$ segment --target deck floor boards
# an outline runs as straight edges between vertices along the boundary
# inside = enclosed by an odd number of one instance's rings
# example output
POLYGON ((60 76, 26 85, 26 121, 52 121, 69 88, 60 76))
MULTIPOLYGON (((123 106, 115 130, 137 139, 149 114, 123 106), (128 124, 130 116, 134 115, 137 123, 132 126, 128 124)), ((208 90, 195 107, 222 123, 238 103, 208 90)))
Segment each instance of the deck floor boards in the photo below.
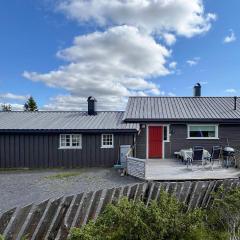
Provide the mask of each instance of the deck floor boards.
POLYGON ((208 164, 203 168, 200 166, 194 165, 192 170, 185 165, 179 160, 171 159, 156 159, 152 160, 148 159, 146 162, 146 168, 145 179, 148 180, 198 180, 215 179, 238 178, 240 177, 240 169, 232 168, 234 167, 228 168, 223 168, 216 163, 213 170, 211 168, 208 164))

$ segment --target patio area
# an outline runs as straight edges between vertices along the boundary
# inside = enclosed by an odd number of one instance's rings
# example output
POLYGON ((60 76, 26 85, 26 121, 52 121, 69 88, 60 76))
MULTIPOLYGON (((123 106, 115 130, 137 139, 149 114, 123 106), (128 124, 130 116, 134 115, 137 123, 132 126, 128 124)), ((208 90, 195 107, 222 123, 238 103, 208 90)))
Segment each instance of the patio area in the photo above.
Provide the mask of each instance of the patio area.
POLYGON ((240 169, 231 167, 227 168, 223 168, 216 163, 214 166, 213 171, 210 165, 207 165, 203 168, 197 165, 193 165, 193 169, 189 168, 180 161, 182 160, 174 159, 156 159, 152 160, 148 159, 149 160, 145 160, 145 180, 200 180, 215 179, 238 178, 240 177, 240 169))

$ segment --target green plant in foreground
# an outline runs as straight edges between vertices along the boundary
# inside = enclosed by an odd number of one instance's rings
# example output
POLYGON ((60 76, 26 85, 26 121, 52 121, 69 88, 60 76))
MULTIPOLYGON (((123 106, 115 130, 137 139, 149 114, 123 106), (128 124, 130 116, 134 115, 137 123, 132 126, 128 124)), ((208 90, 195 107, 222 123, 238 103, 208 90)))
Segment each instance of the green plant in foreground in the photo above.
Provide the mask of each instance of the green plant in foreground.
POLYGON ((227 190, 227 191, 222 188, 220 188, 218 192, 213 194, 213 196, 214 200, 212 205, 207 216, 207 222, 209 226, 216 231, 219 231, 226 232, 230 235, 231 239, 236 239, 240 237, 240 188, 234 188, 227 190))
POLYGON ((154 201, 146 207, 144 203, 140 201, 136 202, 124 198, 116 205, 111 204, 107 206, 104 212, 98 218, 95 222, 91 221, 85 226, 81 228, 72 228, 69 240, 166 240, 221 240, 229 240, 229 235, 227 231, 218 231, 218 228, 212 228, 212 225, 206 221, 209 212, 202 209, 195 209, 190 211, 186 211, 186 206, 178 202, 175 198, 163 191, 162 190, 159 201, 154 201))
MULTIPOLYGON (((28 240, 27 236, 23 236, 23 238, 22 236, 20 240, 28 240)), ((5 240, 4 236, 0 235, 0 240, 5 240)))

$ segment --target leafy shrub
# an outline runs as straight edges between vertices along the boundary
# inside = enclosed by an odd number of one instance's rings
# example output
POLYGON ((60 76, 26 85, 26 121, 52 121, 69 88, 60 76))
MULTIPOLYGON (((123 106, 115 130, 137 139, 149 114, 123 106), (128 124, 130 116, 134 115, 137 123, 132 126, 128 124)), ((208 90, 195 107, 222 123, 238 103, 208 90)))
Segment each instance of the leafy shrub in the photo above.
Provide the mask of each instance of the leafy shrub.
POLYGON ((98 218, 95 222, 91 221, 86 225, 81 228, 72 228, 70 236, 70 240, 166 240, 212 240, 219 239, 223 240, 228 239, 229 235, 222 231, 218 232, 208 227, 206 223, 206 217, 208 212, 201 209, 195 209, 190 211, 186 211, 186 206, 180 203, 173 197, 162 191, 159 200, 151 202, 147 208, 142 201, 134 202, 125 198, 124 198, 116 205, 109 204, 103 213, 98 218))
POLYGON ((220 188, 213 196, 214 199, 211 207, 207 216, 207 223, 211 229, 212 229, 217 232, 220 232, 224 233, 224 232, 230 235, 231 239, 239 239, 240 235, 240 188, 234 188, 227 190, 222 189, 224 188, 220 188))
MULTIPOLYGON (((27 240, 29 239, 25 236, 23 236, 23 238, 22 236, 20 240, 27 240)), ((4 236, 0 235, 0 240, 5 240, 4 236)))

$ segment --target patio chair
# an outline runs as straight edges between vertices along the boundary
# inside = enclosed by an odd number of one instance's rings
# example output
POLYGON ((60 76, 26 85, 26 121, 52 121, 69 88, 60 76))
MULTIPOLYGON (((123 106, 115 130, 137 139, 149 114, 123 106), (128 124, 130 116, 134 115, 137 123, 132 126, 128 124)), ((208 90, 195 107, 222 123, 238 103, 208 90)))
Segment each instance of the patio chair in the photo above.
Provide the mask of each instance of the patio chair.
POLYGON ((193 147, 193 152, 192 157, 190 156, 188 156, 187 161, 187 166, 188 168, 190 164, 191 168, 192 168, 193 161, 194 162, 201 162, 202 168, 204 164, 203 154, 204 148, 200 146, 197 146, 193 147))
POLYGON ((211 156, 207 159, 210 161, 212 169, 213 171, 213 166, 215 161, 218 161, 219 165, 221 165, 221 158, 220 160, 221 156, 222 148, 219 146, 213 146, 212 149, 211 156))

